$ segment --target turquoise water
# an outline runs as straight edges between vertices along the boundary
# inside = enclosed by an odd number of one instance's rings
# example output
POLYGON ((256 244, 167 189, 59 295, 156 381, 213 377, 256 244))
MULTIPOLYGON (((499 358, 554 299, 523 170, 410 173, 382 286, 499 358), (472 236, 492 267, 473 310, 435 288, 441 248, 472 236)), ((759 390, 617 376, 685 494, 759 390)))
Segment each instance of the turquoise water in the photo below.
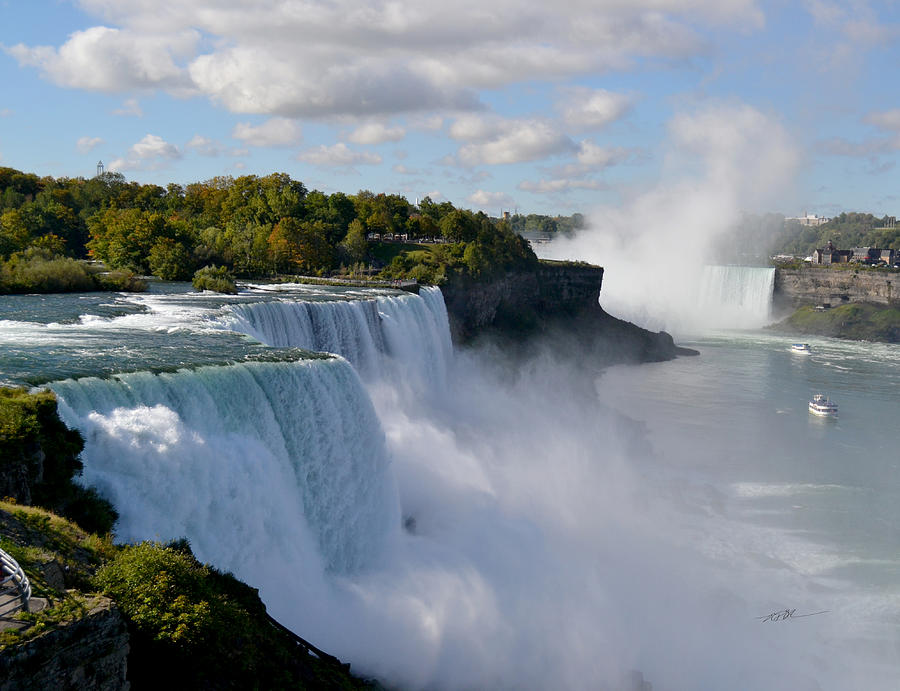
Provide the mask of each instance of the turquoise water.
MULTIPOLYGON (((616 367, 606 373, 599 382, 600 399, 645 424, 654 451, 642 460, 642 478, 653 488, 689 510, 668 518, 683 527, 693 547, 716 563, 726 563, 762 585, 765 596, 755 605, 761 614, 788 607, 808 612, 829 611, 801 623, 810 635, 839 631, 841 643, 821 643, 823 651, 848 667, 900 660, 900 363, 900 346, 820 338, 811 340, 812 355, 791 353, 790 338, 759 332, 731 332, 685 343, 701 352, 700 357, 638 367, 616 367), (840 407, 836 421, 810 415, 806 404, 814 393, 827 393, 840 407)), ((889 665, 869 688, 890 688, 898 671, 889 665)), ((863 688, 833 679, 821 688, 863 688)))

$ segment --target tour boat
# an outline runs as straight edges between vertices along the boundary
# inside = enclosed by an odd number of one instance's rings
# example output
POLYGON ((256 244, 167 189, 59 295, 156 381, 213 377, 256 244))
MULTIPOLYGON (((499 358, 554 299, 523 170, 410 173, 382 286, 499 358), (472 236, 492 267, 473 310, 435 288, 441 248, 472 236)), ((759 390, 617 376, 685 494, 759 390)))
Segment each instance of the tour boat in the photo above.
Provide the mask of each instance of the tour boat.
POLYGON ((837 404, 833 402, 826 396, 822 394, 815 394, 809 404, 809 411, 813 414, 824 417, 836 417, 838 412, 838 408, 837 404))
POLYGON ((795 343, 791 345, 791 351, 795 353, 806 354, 811 354, 811 348, 809 344, 803 343, 795 343))

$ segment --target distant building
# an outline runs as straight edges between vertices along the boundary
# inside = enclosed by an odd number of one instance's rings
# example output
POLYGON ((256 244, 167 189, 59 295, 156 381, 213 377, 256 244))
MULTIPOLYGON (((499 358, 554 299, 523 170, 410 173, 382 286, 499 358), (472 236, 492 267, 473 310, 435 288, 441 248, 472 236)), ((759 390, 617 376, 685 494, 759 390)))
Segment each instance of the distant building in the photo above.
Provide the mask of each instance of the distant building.
POLYGON ((837 250, 829 243, 830 247, 823 249, 814 249, 810 263, 815 264, 827 264, 848 263, 854 258, 854 250, 837 250))
POLYGON ((812 227, 822 225, 828 222, 828 217, 820 217, 814 214, 810 214, 804 213, 804 215, 800 217, 789 217, 785 218, 785 221, 796 221, 802 226, 812 227))
POLYGON ((897 251, 892 249, 883 249, 868 247, 859 247, 848 250, 837 250, 830 241, 824 249, 814 249, 811 259, 811 264, 831 264, 857 262, 871 265, 883 263, 889 265, 893 265, 897 259, 897 251))

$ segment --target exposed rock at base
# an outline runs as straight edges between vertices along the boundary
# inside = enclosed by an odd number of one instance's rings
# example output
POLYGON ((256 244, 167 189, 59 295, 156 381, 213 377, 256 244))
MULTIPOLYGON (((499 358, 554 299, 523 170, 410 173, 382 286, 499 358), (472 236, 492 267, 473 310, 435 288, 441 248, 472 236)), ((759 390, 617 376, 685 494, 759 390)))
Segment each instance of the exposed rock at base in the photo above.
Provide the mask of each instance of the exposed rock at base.
POLYGON ((98 598, 97 603, 84 618, 52 630, 20 645, 4 649, 0 655, 0 691, 16 691, 54 689, 59 691, 89 689, 116 691, 130 688, 126 678, 129 641, 126 623, 119 609, 108 598, 98 598))

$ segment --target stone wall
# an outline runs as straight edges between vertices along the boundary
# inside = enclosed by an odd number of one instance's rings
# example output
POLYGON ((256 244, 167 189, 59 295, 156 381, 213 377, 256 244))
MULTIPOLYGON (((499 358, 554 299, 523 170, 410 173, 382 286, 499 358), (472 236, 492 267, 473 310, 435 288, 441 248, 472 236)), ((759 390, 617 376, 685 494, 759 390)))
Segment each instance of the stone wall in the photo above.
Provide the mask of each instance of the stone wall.
POLYGON ((869 302, 881 304, 900 304, 900 273, 865 269, 840 269, 809 267, 798 269, 787 269, 777 268, 775 273, 774 302, 777 309, 793 309, 805 305, 828 303, 835 306, 849 302, 869 302))
POLYGON ((52 689, 59 691, 90 689, 105 691, 127 690, 129 686, 126 677, 129 637, 124 619, 116 606, 107 598, 101 598, 86 617, 48 632, 21 645, 9 648, 0 653, 0 691, 18 691, 52 689))

